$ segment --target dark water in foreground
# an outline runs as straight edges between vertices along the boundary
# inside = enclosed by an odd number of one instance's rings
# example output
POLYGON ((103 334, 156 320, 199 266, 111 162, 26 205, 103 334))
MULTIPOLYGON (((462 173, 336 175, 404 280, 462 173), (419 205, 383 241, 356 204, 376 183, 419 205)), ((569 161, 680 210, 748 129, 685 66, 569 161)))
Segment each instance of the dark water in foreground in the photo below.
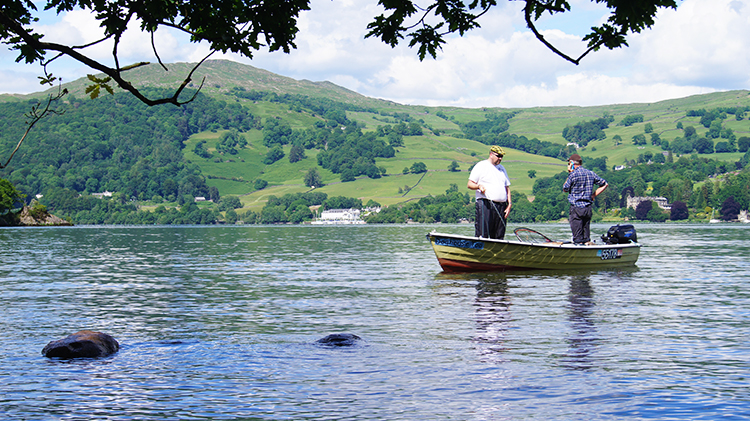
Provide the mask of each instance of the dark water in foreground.
MULTIPOLYGON (((5 420, 83 419, 466 420, 750 419, 750 266, 747 225, 676 226, 649 225, 637 226, 643 249, 636 269, 579 273, 563 272, 443 275, 424 235, 432 229, 470 235, 472 226, 409 226, 308 227, 297 226, 0 229, 0 379, 0 413, 5 420), (109 332, 122 343, 120 352, 109 358, 71 361, 47 359, 39 353, 46 343, 84 328, 109 332), (337 332, 353 332, 366 340, 352 348, 328 348, 313 344, 318 338, 337 332)), ((568 227, 561 225, 532 226, 554 238, 566 237, 568 227)), ((602 234, 608 226, 598 224, 592 231, 602 234)))

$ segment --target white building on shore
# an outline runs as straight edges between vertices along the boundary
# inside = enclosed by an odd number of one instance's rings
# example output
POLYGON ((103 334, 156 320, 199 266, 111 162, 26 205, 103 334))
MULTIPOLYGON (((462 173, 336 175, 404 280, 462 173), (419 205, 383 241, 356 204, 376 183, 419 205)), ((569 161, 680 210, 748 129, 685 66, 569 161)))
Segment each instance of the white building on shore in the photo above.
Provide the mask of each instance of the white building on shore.
POLYGON ((319 217, 312 221, 311 224, 320 225, 347 224, 365 224, 366 222, 360 218, 360 209, 331 209, 329 210, 324 210, 319 217))
POLYGON ((111 198, 113 194, 112 192, 106 191, 102 193, 92 193, 91 195, 94 197, 101 199, 107 197, 107 198, 111 198))
POLYGON ((633 197, 631 196, 626 198, 627 207, 635 209, 641 202, 646 201, 652 201, 656 203, 660 208, 667 211, 671 210, 671 206, 665 197, 633 197))

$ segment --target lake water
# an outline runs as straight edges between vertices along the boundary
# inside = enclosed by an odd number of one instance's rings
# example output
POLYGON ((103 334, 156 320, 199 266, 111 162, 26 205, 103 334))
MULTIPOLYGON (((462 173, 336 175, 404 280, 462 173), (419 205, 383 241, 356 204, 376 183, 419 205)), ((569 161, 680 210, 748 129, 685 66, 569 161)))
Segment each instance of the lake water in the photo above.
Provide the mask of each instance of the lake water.
MULTIPOLYGON (((750 225, 636 225, 643 251, 635 269, 582 272, 443 274, 424 235, 431 230, 471 235, 473 225, 160 227, 89 227, 0 229, 0 318, 4 332, 0 337, 0 413, 5 420, 79 419, 144 420, 170 419, 365 420, 614 420, 626 419, 695 420, 746 419, 750 418, 750 225), (113 335, 122 345, 119 352, 111 357, 68 361, 44 358, 40 352, 47 343, 82 329, 99 330, 113 335), (314 342, 328 334, 349 332, 364 338, 354 347, 324 347, 314 342)), ((531 225, 554 239, 570 236, 566 225, 531 225)), ((599 236, 609 225, 593 225, 599 236)))

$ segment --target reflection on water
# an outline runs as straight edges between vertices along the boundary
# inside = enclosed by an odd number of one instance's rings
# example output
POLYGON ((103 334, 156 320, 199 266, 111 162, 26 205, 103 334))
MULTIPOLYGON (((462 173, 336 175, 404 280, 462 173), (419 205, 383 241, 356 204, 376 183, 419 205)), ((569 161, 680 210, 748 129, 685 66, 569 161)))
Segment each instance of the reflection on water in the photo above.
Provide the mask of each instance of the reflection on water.
MULTIPOLYGON (((0 411, 6 419, 391 419, 644 419, 743 419, 750 410, 747 355, 750 350, 750 265, 747 255, 748 226, 637 226, 643 248, 637 268, 600 271, 443 274, 424 236, 430 229, 470 235, 469 225, 342 227, 263 226, 253 227, 140 227, 25 229, 0 229, 0 320, 5 332, 0 338, 0 411), (41 357, 44 344, 84 328, 106 331, 121 341, 120 353, 98 360, 58 361, 41 357), (331 333, 353 332, 364 339, 364 345, 350 348, 318 347, 315 341, 331 333)), ((554 239, 570 234, 565 224, 533 227, 554 239)), ((604 232, 608 226, 594 226, 593 232, 604 232)))
POLYGON ((511 300, 506 277, 502 276, 491 276, 478 280, 476 287, 477 291, 476 304, 476 319, 477 329, 475 340, 486 346, 480 347, 480 353, 486 356, 503 359, 502 355, 493 355, 507 350, 507 336, 512 323, 511 300))
POLYGON ((599 340, 597 336, 594 318, 595 306, 594 291, 590 283, 589 276, 572 276, 570 280, 570 290, 568 295, 569 307, 570 334, 568 338, 570 349, 568 354, 564 361, 564 365, 573 369, 584 370, 593 368, 594 364, 590 354, 594 352, 599 340))

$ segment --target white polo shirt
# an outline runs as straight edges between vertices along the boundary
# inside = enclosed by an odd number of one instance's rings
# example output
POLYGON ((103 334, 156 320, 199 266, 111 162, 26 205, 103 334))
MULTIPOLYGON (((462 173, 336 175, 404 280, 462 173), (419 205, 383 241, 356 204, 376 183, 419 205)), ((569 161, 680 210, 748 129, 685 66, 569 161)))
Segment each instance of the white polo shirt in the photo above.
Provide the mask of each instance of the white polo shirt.
POLYGON ((477 163, 472 170, 470 174, 469 180, 485 187, 485 194, 476 189, 476 199, 488 199, 497 202, 507 202, 507 194, 506 187, 511 185, 505 169, 501 166, 497 167, 493 165, 487 159, 477 163))

